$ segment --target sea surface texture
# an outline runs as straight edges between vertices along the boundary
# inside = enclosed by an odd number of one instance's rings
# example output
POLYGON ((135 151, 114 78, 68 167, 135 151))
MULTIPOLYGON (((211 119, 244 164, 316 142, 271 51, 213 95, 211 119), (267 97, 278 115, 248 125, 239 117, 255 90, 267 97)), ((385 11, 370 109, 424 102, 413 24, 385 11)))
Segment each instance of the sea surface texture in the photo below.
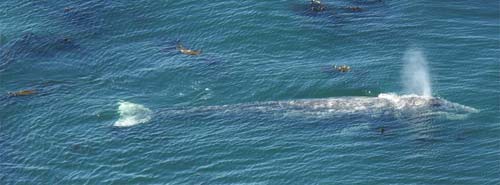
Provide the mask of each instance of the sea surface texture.
POLYGON ((452 184, 459 185, 500 184, 500 3, 494 0, 455 1, 447 0, 323 0, 326 10, 313 12, 307 0, 209 0, 134 0, 0 0, 0 184, 320 184, 452 184), (196 56, 182 54, 177 48, 178 44, 193 50, 201 50, 201 54, 196 56), (352 67, 349 72, 339 72, 333 65, 352 67))

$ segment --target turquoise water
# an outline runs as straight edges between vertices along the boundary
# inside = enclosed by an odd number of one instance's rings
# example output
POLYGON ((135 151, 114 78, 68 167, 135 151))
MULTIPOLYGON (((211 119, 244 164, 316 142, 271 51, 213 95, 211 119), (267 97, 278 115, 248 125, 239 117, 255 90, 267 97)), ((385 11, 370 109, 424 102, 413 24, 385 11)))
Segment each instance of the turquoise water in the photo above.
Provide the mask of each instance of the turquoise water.
POLYGON ((3 0, 0 4, 0 161, 0 184, 500 184, 500 5, 495 1, 484 0, 465 2, 420 0, 416 1, 323 1, 328 7, 326 12, 316 13, 308 11, 308 1, 170 1, 101 1, 95 0, 47 1, 3 0), (406 62, 416 60, 427 64, 433 98, 413 95, 407 88, 410 84, 403 79, 406 62), (187 47, 204 51, 200 56, 181 55, 174 47, 178 39, 187 47), (330 69, 333 64, 352 66, 352 72, 340 73, 330 69), (36 90, 35 95, 11 97, 7 93, 22 90, 36 90), (350 12, 346 6, 360 6, 362 12, 350 12))

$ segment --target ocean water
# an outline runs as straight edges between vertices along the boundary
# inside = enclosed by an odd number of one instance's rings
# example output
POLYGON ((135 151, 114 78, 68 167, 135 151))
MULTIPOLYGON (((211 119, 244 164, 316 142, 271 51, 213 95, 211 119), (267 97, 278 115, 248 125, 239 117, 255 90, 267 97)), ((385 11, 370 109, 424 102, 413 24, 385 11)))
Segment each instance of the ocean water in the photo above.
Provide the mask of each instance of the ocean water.
POLYGON ((0 184, 500 184, 500 3, 487 0, 467 1, 323 0, 328 10, 319 13, 311 12, 307 1, 223 1, 163 0, 159 1, 51 0, 1 0, 0 5, 0 184), (185 56, 175 49, 178 41, 188 48, 203 50, 200 56, 185 56), (351 65, 352 71, 345 73, 336 72, 331 65, 351 65), (27 96, 12 96, 7 93, 33 89, 35 94, 27 96), (363 11, 353 12, 344 7, 359 6, 363 11))

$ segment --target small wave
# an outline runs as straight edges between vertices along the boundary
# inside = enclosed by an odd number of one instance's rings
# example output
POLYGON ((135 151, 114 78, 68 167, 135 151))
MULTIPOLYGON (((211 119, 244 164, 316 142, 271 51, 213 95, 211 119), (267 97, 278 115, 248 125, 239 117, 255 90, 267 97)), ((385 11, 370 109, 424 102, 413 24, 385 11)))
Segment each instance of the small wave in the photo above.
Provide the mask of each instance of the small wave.
POLYGON ((120 118, 114 123, 114 126, 121 127, 127 127, 132 126, 143 123, 148 122, 151 118, 152 111, 142 105, 124 101, 120 101, 118 104, 118 113, 120 114, 120 118))

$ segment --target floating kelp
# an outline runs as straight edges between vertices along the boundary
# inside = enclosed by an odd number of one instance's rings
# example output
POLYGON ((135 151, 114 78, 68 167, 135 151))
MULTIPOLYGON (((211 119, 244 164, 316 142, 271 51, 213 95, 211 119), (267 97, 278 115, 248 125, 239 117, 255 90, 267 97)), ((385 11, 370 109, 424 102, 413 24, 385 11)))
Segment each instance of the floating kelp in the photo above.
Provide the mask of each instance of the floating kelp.
POLYGON ((34 90, 19 90, 21 91, 13 92, 9 92, 8 95, 12 97, 21 96, 27 96, 36 94, 36 91, 34 90))
POLYGON ((319 0, 312 0, 308 3, 292 4, 291 9, 295 12, 300 15, 307 16, 313 16, 326 15, 330 15, 334 13, 330 11, 328 11, 332 9, 324 3, 323 3, 319 0))
POLYGON ((333 67, 336 71, 341 72, 349 72, 351 69, 351 67, 346 65, 342 65, 340 66, 334 65, 333 67))
POLYGON ((360 7, 356 6, 348 6, 350 7, 345 7, 345 9, 351 12, 360 12, 364 10, 360 7))
POLYGON ((310 7, 312 11, 316 12, 320 12, 325 11, 327 7, 323 3, 322 4, 320 0, 311 0, 311 2, 310 7))
POLYGON ((176 49, 182 53, 188 55, 194 55, 192 56, 200 55, 202 51, 200 50, 193 50, 185 48, 179 41, 176 46, 176 49))

